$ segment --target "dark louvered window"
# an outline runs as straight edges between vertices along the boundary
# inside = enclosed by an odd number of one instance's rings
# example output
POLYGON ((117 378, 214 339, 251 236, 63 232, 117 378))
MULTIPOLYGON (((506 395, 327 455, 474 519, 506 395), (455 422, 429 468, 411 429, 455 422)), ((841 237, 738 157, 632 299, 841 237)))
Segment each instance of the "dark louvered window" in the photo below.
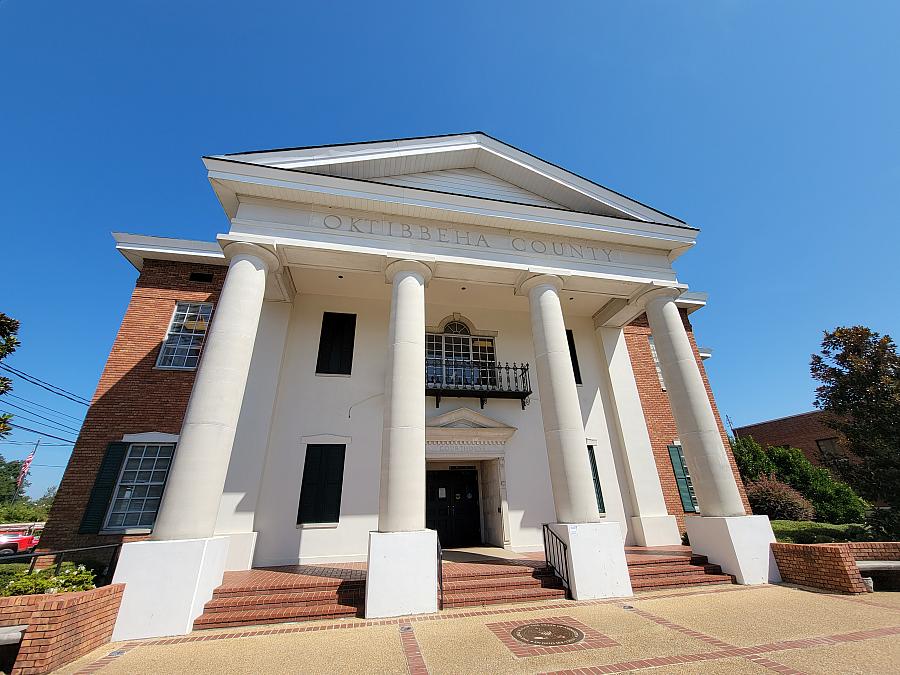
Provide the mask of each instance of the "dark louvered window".
POLYGON ((108 445, 106 452, 100 464, 83 517, 79 530, 80 533, 98 533, 102 528, 129 444, 120 442, 113 442, 108 445))
POLYGON ((605 508, 596 460, 594 446, 588 445, 587 448, 594 486, 598 507, 600 514, 605 513, 605 508))
POLYGON ((345 451, 345 444, 309 444, 306 451, 297 520, 298 524, 321 523, 335 523, 339 521, 345 451))
POLYGON ((316 374, 351 375, 356 319, 356 314, 325 312, 323 316, 316 369, 316 374))
POLYGON ((570 356, 574 373, 576 384, 582 384, 582 380, 574 339, 573 331, 568 329, 567 328, 566 333, 570 356))
POLYGON ((669 445, 668 450, 676 480, 682 505, 685 512, 699 512, 699 508, 686 462, 680 445, 669 445))

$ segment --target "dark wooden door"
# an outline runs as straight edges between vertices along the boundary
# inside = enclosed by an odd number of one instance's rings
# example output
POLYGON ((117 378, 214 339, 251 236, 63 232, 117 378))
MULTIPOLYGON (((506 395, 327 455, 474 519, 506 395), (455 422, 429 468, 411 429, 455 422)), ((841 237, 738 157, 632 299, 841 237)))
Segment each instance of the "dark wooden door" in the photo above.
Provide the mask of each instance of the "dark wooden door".
POLYGON ((478 495, 477 470, 452 470, 448 471, 426 471, 426 527, 437 530, 443 548, 474 546, 481 544, 480 511, 478 495))

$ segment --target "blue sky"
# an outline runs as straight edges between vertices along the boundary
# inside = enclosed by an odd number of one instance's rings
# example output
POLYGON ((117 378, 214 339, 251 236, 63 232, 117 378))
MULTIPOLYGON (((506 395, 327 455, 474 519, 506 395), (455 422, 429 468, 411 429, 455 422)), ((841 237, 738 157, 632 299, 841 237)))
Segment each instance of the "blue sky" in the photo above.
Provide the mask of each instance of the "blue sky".
MULTIPOLYGON (((807 364, 825 329, 857 322, 896 336, 899 332, 896 262, 900 251, 900 95, 897 42, 900 2, 455 2, 451 3, 143 2, 70 3, 0 0, 0 194, 4 258, 0 270, 0 309, 21 320, 21 347, 8 364, 90 398, 126 306, 137 273, 112 247, 111 230, 209 240, 228 225, 207 181, 201 155, 267 148, 481 130, 701 227, 699 244, 676 263, 681 280, 710 294, 709 306, 693 316, 699 341, 716 349, 707 365, 719 405, 737 425, 809 410, 814 396, 807 364)), ((34 461, 32 494, 58 482, 71 446, 45 446, 34 461)), ((84 408, 18 380, 14 394, 77 417, 84 408)), ((36 435, 18 431, 0 444, 6 458, 23 458, 36 435)))

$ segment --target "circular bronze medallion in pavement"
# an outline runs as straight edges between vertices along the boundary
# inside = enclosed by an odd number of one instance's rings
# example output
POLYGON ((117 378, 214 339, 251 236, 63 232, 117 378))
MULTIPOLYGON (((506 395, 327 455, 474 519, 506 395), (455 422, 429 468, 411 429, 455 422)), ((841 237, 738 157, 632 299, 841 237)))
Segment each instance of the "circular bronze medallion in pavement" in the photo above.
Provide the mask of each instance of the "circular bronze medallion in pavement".
POLYGON ((511 633, 512 637, 518 641, 527 644, 545 646, 555 646, 575 644, 583 640, 585 636, 582 631, 568 625, 553 623, 533 623, 519 626, 513 629, 511 633))

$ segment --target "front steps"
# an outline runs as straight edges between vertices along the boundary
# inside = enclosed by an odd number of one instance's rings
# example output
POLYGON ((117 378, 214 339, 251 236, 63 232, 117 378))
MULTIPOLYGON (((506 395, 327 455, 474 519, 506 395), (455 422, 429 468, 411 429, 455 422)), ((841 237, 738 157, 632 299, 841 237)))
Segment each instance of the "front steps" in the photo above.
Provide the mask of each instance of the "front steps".
MULTIPOLYGON (((364 571, 322 567, 314 568, 300 566, 289 570, 285 568, 229 572, 194 624, 195 630, 362 616, 365 594, 364 571), (320 576, 328 572, 335 576, 320 576)), ((488 605, 565 599, 566 592, 558 578, 539 560, 512 560, 496 559, 496 563, 481 562, 471 563, 445 562, 443 566, 443 608, 479 607, 488 605)), ((672 552, 629 549, 626 556, 634 592, 697 585, 734 583, 733 577, 723 573, 718 565, 710 564, 704 556, 691 555, 689 551, 672 552)))

